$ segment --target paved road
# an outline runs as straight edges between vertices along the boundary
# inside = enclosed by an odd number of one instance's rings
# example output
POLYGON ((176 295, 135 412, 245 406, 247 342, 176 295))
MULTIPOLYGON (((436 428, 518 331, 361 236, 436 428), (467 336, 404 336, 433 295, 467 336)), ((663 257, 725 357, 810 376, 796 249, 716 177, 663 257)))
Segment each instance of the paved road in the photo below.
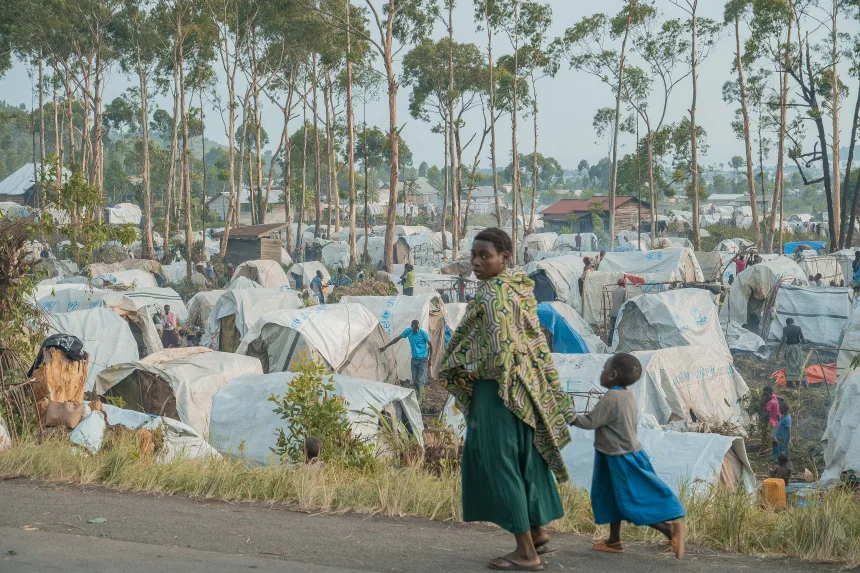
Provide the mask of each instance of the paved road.
MULTIPOLYGON (((191 500, 186 498, 122 493, 99 488, 47 484, 23 479, 0 481, 0 573, 84 572, 91 573, 225 573, 238 571, 316 573, 383 571, 405 571, 417 573, 484 572, 487 559, 511 550, 509 536, 491 527, 444 524, 415 518, 394 519, 357 515, 307 514, 264 505, 191 500), (105 518, 104 524, 88 523, 94 518, 105 518)), ((557 535, 552 543, 560 552, 547 559, 546 571, 590 571, 623 570, 627 573, 673 572, 708 573, 818 573, 837 569, 780 560, 760 560, 688 548, 688 558, 678 563, 658 545, 633 546, 623 555, 600 554, 589 550, 590 539, 569 535, 557 535)))

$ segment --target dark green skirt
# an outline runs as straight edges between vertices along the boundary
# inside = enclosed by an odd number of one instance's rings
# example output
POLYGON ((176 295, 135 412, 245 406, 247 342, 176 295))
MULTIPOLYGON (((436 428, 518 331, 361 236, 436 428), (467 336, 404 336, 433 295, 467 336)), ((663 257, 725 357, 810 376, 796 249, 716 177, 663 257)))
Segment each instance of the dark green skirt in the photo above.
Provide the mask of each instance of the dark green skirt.
POLYGON ((462 457, 463 516, 465 522, 491 522, 514 534, 522 534, 537 526, 543 526, 563 516, 563 509, 552 472, 533 444, 534 430, 507 409, 499 395, 497 381, 482 380, 475 383, 467 421, 467 432, 462 457))

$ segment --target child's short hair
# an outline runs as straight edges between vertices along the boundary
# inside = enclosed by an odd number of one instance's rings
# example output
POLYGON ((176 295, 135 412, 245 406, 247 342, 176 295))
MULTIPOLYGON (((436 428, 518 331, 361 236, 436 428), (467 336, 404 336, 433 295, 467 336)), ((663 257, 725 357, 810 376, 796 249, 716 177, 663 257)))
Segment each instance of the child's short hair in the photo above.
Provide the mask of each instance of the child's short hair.
POLYGON ((780 466, 784 466, 787 465, 788 461, 788 457, 784 454, 780 454, 777 459, 780 466))
POLYGON ((499 254, 506 252, 513 253, 513 244, 509 235, 504 231, 502 229, 493 227, 482 230, 475 236, 474 241, 486 241, 492 243, 499 254))
POLYGON ((791 410, 790 409, 788 402, 784 401, 780 401, 779 404, 781 413, 787 413, 791 410))
POLYGON ((305 441, 305 451, 307 459, 310 460, 317 458, 320 455, 322 447, 322 442, 319 438, 312 436, 308 436, 305 441))
POLYGON ((616 352, 610 359, 611 364, 615 370, 617 377, 615 381, 617 385, 624 387, 632 385, 641 377, 642 371, 642 367, 640 362, 634 355, 624 352, 616 352))

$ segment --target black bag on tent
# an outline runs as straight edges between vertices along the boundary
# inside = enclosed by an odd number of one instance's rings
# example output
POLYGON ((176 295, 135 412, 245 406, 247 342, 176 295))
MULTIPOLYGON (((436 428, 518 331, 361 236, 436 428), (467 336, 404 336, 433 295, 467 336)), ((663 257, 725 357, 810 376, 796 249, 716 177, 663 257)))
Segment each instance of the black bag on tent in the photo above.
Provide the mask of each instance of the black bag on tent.
POLYGON ((66 357, 73 361, 79 361, 88 359, 88 353, 83 350, 83 344, 81 340, 75 336, 67 334, 54 334, 45 339, 42 344, 39 352, 33 364, 27 374, 30 378, 42 362, 43 358, 44 349, 53 347, 62 350, 66 357))

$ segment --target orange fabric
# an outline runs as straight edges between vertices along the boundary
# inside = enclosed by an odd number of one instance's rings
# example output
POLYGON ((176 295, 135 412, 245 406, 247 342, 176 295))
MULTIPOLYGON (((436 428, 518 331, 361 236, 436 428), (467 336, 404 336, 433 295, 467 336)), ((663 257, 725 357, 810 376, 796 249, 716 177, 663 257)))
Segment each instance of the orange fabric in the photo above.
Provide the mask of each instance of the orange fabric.
POLYGON ((634 275, 626 274, 625 272, 624 276, 625 280, 630 282, 634 284, 635 285, 640 285, 645 283, 645 280, 642 278, 634 275))
MULTIPOLYGON (((835 384, 837 379, 836 367, 836 363, 830 363, 821 366, 817 365, 811 366, 806 369, 806 376, 808 384, 817 384, 825 381, 829 384, 835 384)), ((785 367, 772 373, 770 377, 780 386, 786 387, 785 371, 785 367)))

